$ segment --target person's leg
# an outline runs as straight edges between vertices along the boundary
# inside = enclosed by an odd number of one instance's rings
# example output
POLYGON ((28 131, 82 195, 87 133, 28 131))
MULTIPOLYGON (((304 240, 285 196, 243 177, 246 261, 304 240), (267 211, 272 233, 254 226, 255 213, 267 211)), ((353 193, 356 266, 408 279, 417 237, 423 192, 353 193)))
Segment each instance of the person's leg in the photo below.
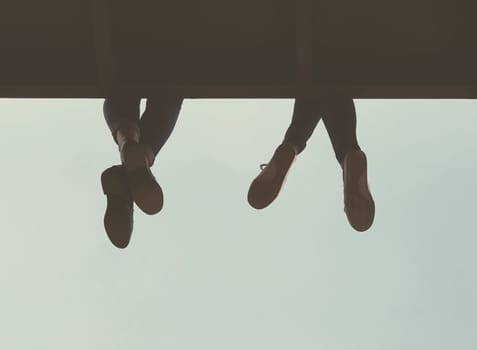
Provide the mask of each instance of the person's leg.
POLYGON ((323 121, 328 133, 337 159, 339 164, 342 165, 345 155, 349 152, 355 150, 360 150, 357 139, 356 132, 356 127, 357 127, 355 106, 352 98, 342 97, 334 97, 332 98, 322 99, 320 103, 320 111, 323 121))
POLYGON ((295 101, 291 124, 289 126, 285 134, 283 142, 294 146, 297 154, 301 153, 305 148, 307 142, 312 135, 320 119, 320 105, 318 99, 312 98, 297 98, 295 101))
POLYGON ((367 161, 366 156, 359 146, 356 135, 356 113, 354 103, 351 98, 341 97, 325 99, 321 103, 322 118, 330 138, 335 154, 336 158, 343 170, 344 192, 344 208, 349 222, 354 229, 358 231, 365 231, 370 228, 373 222, 375 213, 375 204, 369 189, 367 178, 367 161))
POLYGON ((103 105, 103 111, 106 122, 111 131, 113 138, 121 150, 123 146, 129 139, 139 143, 140 135, 139 123, 140 107, 140 98, 127 96, 121 96, 119 95, 106 98, 103 105))
MULTIPOLYGON (((105 170, 101 176, 101 183, 103 191, 107 198, 107 206, 104 217, 104 226, 107 234, 111 242, 118 248, 125 248, 129 243, 133 228, 133 199, 130 192, 126 170, 123 165, 116 165, 105 170)), ((140 138, 139 119, 139 112, 140 98, 121 96, 114 96, 106 99, 103 106, 103 111, 106 122, 111 131, 114 140, 118 145, 121 153, 128 139, 138 143, 140 138)))
POLYGON ((129 183, 132 196, 136 204, 147 214, 154 214, 160 211, 163 205, 163 195, 161 187, 157 182, 150 169, 158 152, 163 146, 171 134, 176 123, 180 110, 182 102, 182 98, 159 97, 148 99, 146 108, 139 122, 140 132, 140 142, 130 142, 126 143, 122 152, 122 159, 128 175, 129 183))
POLYGON ((151 98, 147 100, 146 108, 140 120, 141 141, 150 147, 153 157, 151 160, 151 166, 155 157, 165 144, 172 133, 178 118, 182 106, 183 98, 179 97, 159 97, 157 98, 151 98))
POLYGON ((289 170, 297 155, 303 151, 306 146, 306 143, 311 136, 320 118, 318 111, 318 105, 315 99, 301 98, 297 98, 294 105, 294 109, 291 123, 286 133, 283 141, 275 151, 269 163, 264 166, 260 174, 255 178, 250 187, 248 193, 248 201, 251 206, 257 209, 263 209, 272 203, 278 195, 284 183, 289 170))

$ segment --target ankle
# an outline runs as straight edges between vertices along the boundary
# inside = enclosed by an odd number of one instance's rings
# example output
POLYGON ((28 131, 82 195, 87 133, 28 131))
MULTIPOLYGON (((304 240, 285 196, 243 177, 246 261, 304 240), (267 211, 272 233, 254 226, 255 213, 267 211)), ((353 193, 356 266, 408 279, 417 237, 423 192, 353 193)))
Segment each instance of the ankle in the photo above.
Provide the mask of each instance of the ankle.
POLYGON ((342 155, 341 159, 339 158, 338 157, 338 162, 343 170, 344 170, 345 164, 348 158, 349 159, 350 157, 354 157, 358 154, 364 156, 365 159, 366 157, 366 156, 364 152, 359 148, 355 148, 357 149, 352 149, 342 155))
POLYGON ((154 164, 155 156, 154 152, 152 150, 148 145, 144 144, 145 149, 145 153, 146 159, 148 163, 149 168, 150 167, 154 164))
POLYGON ((294 151, 295 155, 298 155, 299 151, 298 153, 298 147, 293 144, 294 143, 288 142, 283 142, 279 147, 281 146, 293 150, 293 153, 294 151))
POLYGON ((137 143, 139 143, 141 136, 139 127, 137 124, 129 123, 127 124, 121 125, 116 131, 114 137, 118 145, 120 150, 122 149, 125 143, 129 141, 133 141, 137 143))

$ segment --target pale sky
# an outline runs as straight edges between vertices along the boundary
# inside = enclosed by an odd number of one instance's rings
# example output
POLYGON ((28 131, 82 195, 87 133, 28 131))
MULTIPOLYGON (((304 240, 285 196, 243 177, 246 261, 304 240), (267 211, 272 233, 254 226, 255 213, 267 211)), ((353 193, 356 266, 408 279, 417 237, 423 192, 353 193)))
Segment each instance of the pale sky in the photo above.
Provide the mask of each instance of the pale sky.
POLYGON ((248 186, 280 142, 291 118, 293 100, 186 100, 175 131, 157 159, 153 170, 165 193, 165 209, 154 217, 135 209, 135 227, 130 246, 123 251, 112 246, 103 229, 103 218, 106 201, 100 186, 100 172, 119 161, 118 154, 102 116, 102 100, 29 100, 1 99, 0 104, 0 126, 4 133, 0 141, 0 156, 2 160, 0 212, 2 239, 0 247, 0 348, 15 350, 128 350, 132 349, 203 350, 325 349, 330 350, 473 350, 477 348, 477 253, 476 206, 477 100, 357 100, 358 140, 368 156, 370 185, 377 205, 375 225, 365 234, 352 231, 343 211, 341 173, 322 122, 292 170, 285 187, 276 202, 262 212, 250 208, 246 200, 248 186))

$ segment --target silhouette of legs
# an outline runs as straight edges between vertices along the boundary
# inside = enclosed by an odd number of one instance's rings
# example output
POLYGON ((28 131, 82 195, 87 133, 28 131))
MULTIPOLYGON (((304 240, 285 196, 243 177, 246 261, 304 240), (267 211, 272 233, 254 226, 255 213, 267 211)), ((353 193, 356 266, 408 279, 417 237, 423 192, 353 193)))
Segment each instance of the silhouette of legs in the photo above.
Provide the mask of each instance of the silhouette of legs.
POLYGON ((155 157, 166 143, 172 133, 179 115, 183 100, 182 98, 162 97, 161 98, 147 99, 146 108, 140 120, 140 128, 142 137, 142 141, 150 147, 155 157))
POLYGON ((257 209, 263 209, 273 202, 278 195, 284 183, 289 170, 295 159, 306 147, 306 143, 311 136, 319 121, 322 117, 328 133, 337 159, 343 170, 345 211, 352 227, 359 231, 366 231, 371 225, 374 218, 374 203, 367 184, 367 170, 366 157, 359 147, 356 136, 356 113, 352 98, 338 97, 323 99, 297 98, 295 102, 292 120, 282 143, 276 150, 270 161, 252 183, 248 193, 248 200, 251 206, 257 209))
POLYGON ((289 143, 295 146, 298 155, 306 148, 306 143, 314 131, 320 119, 322 119, 329 135, 336 157, 341 166, 345 154, 353 150, 359 150, 356 134, 356 114, 353 100, 349 98, 338 98, 321 99, 302 98, 295 101, 293 116, 292 121, 284 137, 283 143, 289 143))
POLYGON ((123 139, 135 139, 138 143, 140 136, 139 120, 140 118, 140 98, 120 96, 116 96, 105 99, 103 107, 103 111, 105 119, 116 143, 121 146, 121 142, 126 141, 123 139))
POLYGON ((183 99, 176 97, 161 97, 148 99, 144 113, 140 119, 140 99, 132 97, 118 97, 107 98, 104 103, 104 114, 106 121, 119 148, 121 159, 121 166, 112 167, 104 172, 102 178, 103 191, 108 197, 108 208, 105 215, 105 228, 113 244, 122 248, 127 246, 132 230, 132 200, 144 212, 151 215, 161 211, 163 204, 163 197, 162 190, 153 175, 150 169, 158 153, 167 141, 173 130, 179 114, 183 99), (130 220, 117 218, 126 213, 130 216, 130 220), (131 206, 131 211, 125 210, 129 203, 125 198, 130 198, 131 206), (129 233, 128 239, 120 238, 125 236, 125 232, 129 233), (123 186, 114 186, 113 183, 121 183, 123 186))

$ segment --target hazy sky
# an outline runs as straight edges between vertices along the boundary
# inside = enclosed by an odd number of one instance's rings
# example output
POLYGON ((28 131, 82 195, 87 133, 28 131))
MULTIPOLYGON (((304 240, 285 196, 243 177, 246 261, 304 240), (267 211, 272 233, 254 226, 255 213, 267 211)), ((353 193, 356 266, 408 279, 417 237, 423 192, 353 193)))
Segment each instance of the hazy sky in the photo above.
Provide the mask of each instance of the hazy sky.
POLYGON ((377 205, 375 225, 365 234, 352 231, 343 212, 341 173, 322 122, 292 170, 284 190, 272 206, 260 212, 249 207, 246 200, 248 186, 259 171, 259 164, 268 161, 290 121, 293 100, 186 100, 174 134, 155 162, 154 171, 166 194, 163 212, 151 217, 135 210, 135 228, 129 248, 119 251, 108 240, 102 225, 106 201, 100 186, 100 172, 119 161, 117 151, 102 117, 102 100, 0 100, 0 156, 2 160, 0 212, 2 239, 0 246, 0 348, 14 350, 128 350, 132 349, 203 350, 325 349, 330 350, 473 350, 477 348, 477 253, 476 205, 477 189, 477 100, 357 100, 359 142, 368 155, 370 184, 377 205))

